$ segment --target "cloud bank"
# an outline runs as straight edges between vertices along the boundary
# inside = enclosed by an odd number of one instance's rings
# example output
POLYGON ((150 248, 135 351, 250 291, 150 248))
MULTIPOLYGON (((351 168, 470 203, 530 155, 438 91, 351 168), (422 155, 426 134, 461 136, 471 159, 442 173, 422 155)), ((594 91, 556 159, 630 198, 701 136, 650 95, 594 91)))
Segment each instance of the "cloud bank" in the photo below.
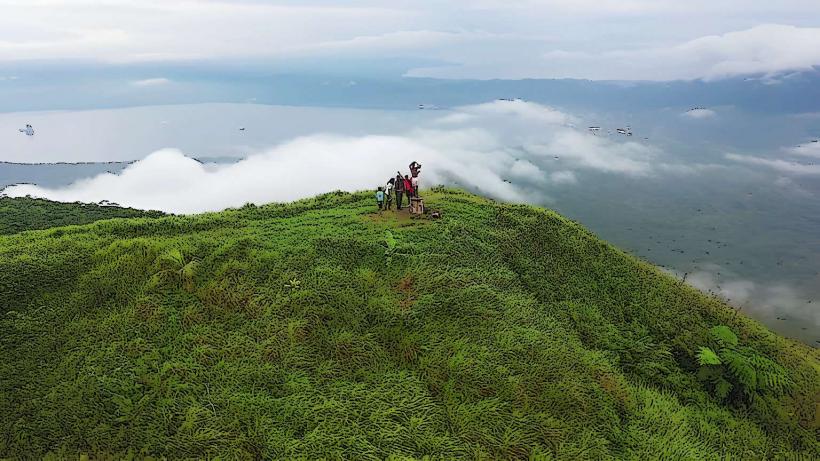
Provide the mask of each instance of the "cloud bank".
POLYGON ((814 140, 808 143, 797 146, 786 150, 789 154, 806 157, 816 158, 820 158, 820 141, 814 140))
POLYGON ((686 41, 660 44, 648 42, 618 48, 609 43, 589 49, 575 49, 557 44, 542 44, 538 60, 519 54, 523 48, 529 53, 537 50, 538 46, 522 46, 517 50, 510 50, 509 57, 499 61, 489 61, 478 56, 467 55, 451 60, 458 64, 414 69, 409 72, 410 76, 448 78, 506 78, 517 79, 530 77, 553 78, 573 78, 599 80, 639 80, 662 81, 703 79, 707 81, 742 76, 761 76, 764 83, 776 83, 781 75, 816 70, 820 65, 820 27, 801 27, 785 24, 759 24, 750 28, 730 31, 720 34, 699 36, 686 41))
POLYGON ((415 159, 423 164, 422 185, 446 184, 464 187, 505 201, 520 202, 547 194, 550 187, 570 187, 578 183, 578 175, 588 170, 633 176, 646 176, 661 170, 663 153, 655 147, 621 137, 599 137, 574 127, 575 117, 548 106, 517 100, 493 102, 459 108, 440 118, 396 135, 345 136, 318 134, 297 138, 232 164, 203 164, 174 149, 160 150, 129 166, 118 174, 107 173, 77 182, 65 188, 49 189, 33 185, 17 185, 6 188, 3 193, 10 196, 28 195, 62 201, 98 202, 104 200, 141 209, 156 209, 178 213, 194 213, 240 206, 248 202, 259 204, 276 201, 288 201, 338 189, 351 191, 376 188, 415 159))
POLYGON ((701 37, 675 45, 606 51, 597 53, 559 50, 548 52, 543 56, 555 70, 568 69, 560 76, 599 79, 689 80, 696 79, 712 80, 743 75, 759 74, 772 75, 789 71, 800 71, 811 70, 820 64, 820 28, 812 28, 778 24, 763 24, 748 29, 701 37))
MULTIPOLYGON (((734 153, 729 153, 725 154, 725 158, 731 161, 748 165, 761 166, 778 172, 783 174, 797 176, 807 176, 820 175, 820 162, 816 159, 820 159, 820 141, 816 140, 815 140, 796 146, 781 149, 782 156, 776 158, 772 158, 749 155, 741 155, 734 153)), ((787 178, 780 178, 776 184, 787 186, 794 183, 787 178)))
POLYGON ((806 297, 793 287, 785 283, 780 282, 764 283, 756 282, 742 278, 726 268, 715 264, 708 264, 703 269, 688 275, 687 282, 702 291, 715 294, 735 306, 746 308, 761 317, 771 320, 774 315, 802 325, 820 326, 820 309, 807 309, 807 302, 806 297))
POLYGON ((409 75, 451 78, 561 78, 665 80, 702 78, 711 79, 744 74, 768 74, 807 69, 820 64, 820 29, 807 18, 820 17, 820 3, 812 0, 785 0, 778 2, 738 0, 713 1, 701 0, 545 0, 446 2, 435 0, 358 0, 350 3, 327 0, 265 2, 256 0, 108 0, 0 0, 0 61, 81 59, 116 63, 121 62, 213 60, 291 59, 321 63, 331 60, 422 62, 409 75))
POLYGON ((700 108, 692 109, 687 111, 682 114, 684 117, 697 120, 714 118, 717 114, 716 112, 710 109, 700 108))
POLYGON ((792 160, 774 159, 756 156, 744 155, 729 153, 724 156, 729 160, 750 165, 767 167, 782 173, 797 175, 820 175, 820 164, 810 163, 805 163, 792 160))
POLYGON ((167 85, 172 82, 166 78, 147 78, 149 79, 144 79, 132 81, 131 84, 138 87, 147 87, 167 85))

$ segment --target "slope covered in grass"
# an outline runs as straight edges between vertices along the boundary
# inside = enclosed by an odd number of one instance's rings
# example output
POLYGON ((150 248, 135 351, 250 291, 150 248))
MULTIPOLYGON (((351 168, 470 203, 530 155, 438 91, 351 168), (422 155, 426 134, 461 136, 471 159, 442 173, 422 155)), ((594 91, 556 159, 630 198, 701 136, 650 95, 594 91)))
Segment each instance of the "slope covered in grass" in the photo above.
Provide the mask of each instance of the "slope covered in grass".
POLYGON ((86 224, 103 219, 141 217, 159 217, 165 214, 157 211, 144 211, 114 206, 102 206, 95 204, 63 203, 40 199, 24 197, 18 198, 0 197, 0 234, 11 234, 27 230, 42 229, 61 226, 86 224))
POLYGON ((286 205, 272 205, 187 217, 121 219, 0 237, 0 456, 154 455, 171 457, 382 459, 389 456, 456 458, 617 459, 756 459, 795 456, 818 458, 818 355, 814 350, 779 337, 720 303, 597 239, 579 225, 543 209, 498 204, 460 191, 439 189, 426 194, 428 205, 443 212, 442 220, 416 220, 390 212, 377 216, 371 194, 330 194, 286 205), (718 354, 742 381, 719 399, 703 369, 717 370, 718 354), (753 365, 729 359, 747 353, 753 365), (712 345, 714 358, 699 348, 712 345))

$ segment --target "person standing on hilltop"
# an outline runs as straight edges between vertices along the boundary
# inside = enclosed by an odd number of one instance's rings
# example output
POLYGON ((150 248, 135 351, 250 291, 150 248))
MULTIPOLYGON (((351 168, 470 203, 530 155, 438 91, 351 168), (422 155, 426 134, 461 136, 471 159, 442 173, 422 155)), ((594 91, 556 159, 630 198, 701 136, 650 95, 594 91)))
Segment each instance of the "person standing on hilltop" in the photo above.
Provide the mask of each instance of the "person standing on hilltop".
POLYGON ((379 212, 383 211, 384 205, 384 195, 385 195, 382 187, 378 187, 378 189, 375 195, 376 196, 377 204, 379 212))
POLYGON ((394 186, 395 182, 395 178, 390 178, 387 182, 385 186, 386 205, 386 209, 388 210, 392 209, 393 193, 394 186))
POLYGON ((403 180, 403 185, 409 200, 410 198, 415 197, 414 189, 412 185, 412 183, 409 176, 407 175, 406 174, 403 180))
POLYGON ((404 181, 402 177, 400 172, 397 172, 397 175, 395 179, 395 190, 397 202, 397 210, 402 210, 402 202, 403 194, 405 190, 404 185, 404 181))
POLYGON ((418 177, 420 173, 421 164, 415 161, 410 163, 409 168, 411 173, 410 178, 413 191, 414 191, 414 196, 418 197, 419 186, 418 188, 419 181, 418 177))
POLYGON ((422 165, 419 163, 415 161, 414 161, 410 163, 409 168, 411 173, 411 177, 415 178, 419 175, 420 171, 422 165))

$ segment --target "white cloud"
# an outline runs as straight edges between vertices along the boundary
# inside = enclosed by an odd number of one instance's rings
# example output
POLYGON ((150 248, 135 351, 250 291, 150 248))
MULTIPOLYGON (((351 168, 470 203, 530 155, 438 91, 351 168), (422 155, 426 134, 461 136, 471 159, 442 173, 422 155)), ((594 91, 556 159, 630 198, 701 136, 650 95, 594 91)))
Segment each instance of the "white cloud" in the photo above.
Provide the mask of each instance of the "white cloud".
POLYGON ((545 172, 535 165, 527 160, 515 160, 510 169, 510 176, 515 179, 521 181, 521 180, 536 183, 544 183, 546 179, 545 172))
POLYGON ((172 82, 170 79, 164 78, 147 78, 149 79, 136 80, 131 82, 132 85, 140 87, 149 87, 166 85, 172 82))
POLYGON ((688 275, 687 281, 689 284, 705 292, 710 292, 715 293, 725 299, 729 300, 733 305, 742 306, 751 299, 756 287, 754 283, 750 281, 738 279, 729 280, 721 283, 720 278, 717 274, 721 272, 721 267, 715 266, 713 271, 701 270, 688 275))
POLYGON ((814 139, 814 141, 794 147, 787 149, 786 152, 790 154, 795 155, 807 157, 820 158, 820 142, 814 139))
POLYGON ((462 113, 470 114, 478 116, 506 117, 512 117, 529 122, 540 123, 552 125, 563 125, 577 123, 577 118, 550 107, 539 104, 516 99, 517 100, 498 100, 493 102, 469 106, 461 108, 462 113))
POLYGON ((536 144, 528 146, 531 151, 544 158, 551 158, 564 161, 577 166, 609 172, 637 175, 645 175, 653 172, 652 159, 660 153, 657 149, 651 146, 632 141, 618 142, 602 137, 589 135, 588 133, 572 129, 565 129, 557 132, 543 144, 536 144))
POLYGON ((447 115, 438 119, 438 123, 445 124, 463 124, 473 120, 477 117, 474 115, 462 112, 456 112, 447 115))
POLYGON ((0 60, 76 58, 109 61, 270 58, 333 59, 421 59, 449 65, 414 69, 409 75, 446 77, 499 78, 575 77, 599 79, 663 79, 716 78, 751 73, 769 74, 804 69, 820 64, 820 29, 806 19, 820 15, 820 2, 810 0, 762 1, 588 0, 483 0, 476 2, 441 2, 437 0, 360 0, 343 4, 329 0, 264 2, 260 1, 197 0, 0 0, 0 60))
POLYGON ((812 163, 808 164, 795 161, 791 161, 779 159, 770 159, 761 157, 733 154, 731 153, 724 156, 729 160, 747 164, 767 167, 781 172, 799 175, 816 175, 820 174, 820 164, 816 164, 812 163))
POLYGON ((692 109, 687 111, 682 114, 682 116, 692 119, 700 120, 701 119, 708 119, 713 118, 717 115, 716 112, 710 109, 701 108, 692 109))
POLYGON ((405 51, 416 52, 420 50, 432 51, 436 48, 457 45, 461 43, 500 38, 490 34, 463 32, 453 32, 437 31, 421 29, 422 30, 404 30, 374 35, 363 35, 347 39, 316 43, 287 49, 286 54, 297 55, 337 56, 341 54, 349 57, 355 56, 376 57, 391 56, 405 51))
POLYGON ((318 134, 298 138, 232 164, 204 165, 176 150, 164 149, 132 164, 119 174, 103 174, 62 188, 48 189, 32 185, 10 186, 3 193, 13 196, 33 195, 61 201, 97 202, 105 200, 133 207, 189 213, 242 205, 247 202, 262 203, 293 200, 336 189, 351 190, 372 189, 414 159, 424 164, 422 183, 426 188, 434 184, 454 184, 507 201, 524 201, 533 187, 547 189, 553 185, 572 185, 579 182, 573 170, 590 169, 616 174, 643 175, 653 174, 653 162, 662 155, 659 150, 643 144, 594 136, 563 123, 574 117, 553 108, 523 101, 496 101, 457 109, 451 115, 466 114, 471 122, 455 126, 434 121, 395 135, 337 136, 318 134))
POLYGON ((290 50, 359 36, 384 34, 403 29, 407 13, 389 6, 340 7, 333 5, 273 4, 262 2, 196 1, 192 0, 156 0, 88 1, 84 0, 40 1, 0 1, 0 30, 14 29, 19 40, 8 40, 0 34, 0 59, 55 58, 88 58, 115 61, 265 56, 280 55, 290 50))
POLYGON ((811 308, 812 304, 807 304, 805 296, 792 286, 782 282, 758 283, 744 279, 726 268, 716 264, 708 264, 701 270, 688 274, 687 283, 705 292, 712 293, 717 295, 731 304, 748 310, 757 317, 770 318, 775 316, 788 318, 793 321, 798 321, 815 326, 820 326, 820 310, 811 308))
POLYGON ((768 24, 745 30, 696 39, 674 48, 669 54, 679 56, 681 62, 697 62, 701 67, 698 77, 715 78, 746 74, 761 73, 767 74, 793 70, 806 70, 820 63, 820 28, 803 28, 786 25, 768 24))
POLYGON ((560 50, 548 52, 544 55, 547 68, 552 69, 558 76, 600 79, 640 79, 649 80, 704 79, 716 79, 748 74, 774 74, 788 71, 807 70, 820 64, 820 28, 772 24, 763 24, 749 29, 701 37, 672 46, 614 50, 602 52, 579 52, 560 50))
POLYGON ((550 179, 553 183, 560 184, 566 184, 573 185, 578 183, 577 177, 573 171, 567 171, 557 171, 550 174, 550 179))
POLYGON ((97 202, 107 200, 123 205, 144 209, 158 209, 179 213, 189 213, 218 210, 248 202, 259 203, 294 200, 337 189, 353 190, 370 189, 384 182, 393 172, 413 159, 421 159, 425 165, 422 180, 429 185, 453 178, 500 198, 512 201, 521 201, 522 197, 515 187, 502 181, 492 167, 501 164, 489 158, 468 162, 447 156, 422 143, 398 136, 367 136, 358 138, 317 135, 298 139, 230 165, 205 165, 172 148, 158 151, 131 165, 119 174, 106 173, 74 184, 65 188, 51 190, 31 185, 18 185, 7 188, 4 193, 11 196, 42 196, 61 201, 97 202), (340 156, 340 152, 347 152, 350 157, 340 156))
POLYGON ((794 180, 788 177, 780 177, 775 180, 773 184, 779 187, 786 188, 792 188, 796 187, 794 180))
POLYGON ((659 172, 681 175, 686 175, 703 174, 708 172, 712 172, 729 168, 728 165, 711 163, 690 163, 686 164, 682 163, 661 163, 654 165, 659 172))

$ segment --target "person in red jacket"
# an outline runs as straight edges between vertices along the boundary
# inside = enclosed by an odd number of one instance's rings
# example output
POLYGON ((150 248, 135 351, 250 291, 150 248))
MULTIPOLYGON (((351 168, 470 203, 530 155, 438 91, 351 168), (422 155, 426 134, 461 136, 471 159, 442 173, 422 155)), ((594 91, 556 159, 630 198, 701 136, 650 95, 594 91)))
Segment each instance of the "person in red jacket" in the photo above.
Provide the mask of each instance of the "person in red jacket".
POLYGON ((404 186, 404 188, 408 197, 411 198, 416 196, 415 193, 416 192, 414 189, 411 181, 409 175, 405 175, 403 180, 404 186))

